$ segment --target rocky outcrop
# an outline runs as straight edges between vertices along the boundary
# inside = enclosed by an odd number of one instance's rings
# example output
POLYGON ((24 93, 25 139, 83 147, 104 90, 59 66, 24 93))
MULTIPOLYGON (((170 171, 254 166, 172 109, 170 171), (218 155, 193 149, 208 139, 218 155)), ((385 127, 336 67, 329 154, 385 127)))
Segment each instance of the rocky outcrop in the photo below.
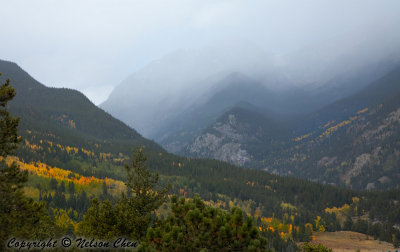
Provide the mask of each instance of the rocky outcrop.
POLYGON ((238 128, 240 125, 237 121, 235 114, 229 114, 227 120, 223 122, 218 122, 213 125, 212 129, 195 138, 195 139, 191 144, 186 147, 186 151, 191 155, 195 156, 212 158, 233 163, 241 166, 251 159, 247 151, 243 148, 241 142, 247 137, 238 132, 238 128))
POLYGON ((370 162, 371 158, 371 154, 367 153, 365 153, 358 156, 357 156, 354 162, 352 169, 348 170, 345 175, 344 177, 344 181, 348 184, 350 183, 350 179, 359 175, 364 167, 370 162))

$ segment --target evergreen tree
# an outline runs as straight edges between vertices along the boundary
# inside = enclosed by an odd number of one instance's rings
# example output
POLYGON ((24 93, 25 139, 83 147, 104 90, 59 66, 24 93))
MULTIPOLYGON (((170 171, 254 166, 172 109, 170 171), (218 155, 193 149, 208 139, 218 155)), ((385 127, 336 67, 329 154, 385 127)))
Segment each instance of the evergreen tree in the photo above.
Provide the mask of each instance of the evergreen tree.
POLYGON ((17 133, 17 127, 19 122, 19 118, 13 118, 9 113, 6 108, 8 102, 14 98, 16 94, 15 90, 11 86, 8 78, 5 83, 0 87, 0 156, 4 158, 8 155, 13 153, 17 148, 18 144, 21 140, 17 133))
POLYGON ((58 183, 56 179, 55 178, 51 178, 50 183, 50 187, 52 190, 57 191, 58 187, 58 183))
POLYGON ((108 189, 105 181, 103 181, 102 188, 102 192, 104 197, 107 197, 108 195, 108 189))
POLYGON ((6 157, 11 154, 16 150, 21 139, 17 134, 18 118, 13 118, 6 109, 7 103, 16 95, 15 91, 9 84, 8 78, 5 83, 0 88, 0 182, 0 250, 4 245, 6 240, 11 236, 17 236, 23 238, 41 238, 51 236, 54 232, 54 226, 46 211, 45 206, 41 203, 34 202, 23 194, 23 188, 28 178, 27 172, 22 172, 15 162, 9 165, 5 161, 6 157))
POLYGON ((314 245, 310 243, 304 243, 301 248, 301 251, 304 252, 331 252, 334 250, 327 248, 321 244, 315 245, 314 245))
POLYGON ((133 156, 132 166, 126 165, 125 166, 127 173, 127 180, 126 184, 132 195, 127 202, 132 210, 136 219, 134 228, 135 228, 133 236, 139 240, 145 236, 151 221, 151 214, 165 202, 167 194, 170 188, 169 184, 163 188, 157 189, 159 178, 158 173, 151 173, 149 169, 145 164, 146 158, 143 153, 143 147, 137 149, 133 156))
MULTIPOLYGON (((130 198, 122 194, 122 198, 114 205, 108 200, 101 202, 97 199, 91 200, 91 205, 79 226, 79 232, 83 235, 104 239, 108 239, 120 235, 134 238, 140 240, 145 236, 148 228, 152 220, 152 213, 162 205, 166 201, 166 197, 169 189, 169 185, 157 190, 158 182, 158 174, 152 174, 145 165, 146 158, 143 154, 142 148, 138 148, 136 153, 134 153, 134 158, 131 166, 126 165, 127 175, 127 180, 126 184, 131 194, 130 198)), ((104 192, 104 183, 103 185, 103 194, 104 192)))
POLYGON ((197 194, 193 199, 186 200, 185 198, 178 199, 176 196, 172 197, 171 202, 172 215, 165 220, 157 222, 153 227, 148 229, 146 239, 141 245, 139 250, 174 251, 198 251, 202 250, 209 251, 266 251, 268 247, 267 240, 261 236, 251 217, 245 217, 244 213, 238 208, 232 208, 230 212, 217 208, 206 206, 197 194))
POLYGON ((59 189, 58 187, 59 192, 64 193, 65 193, 66 190, 64 181, 63 180, 60 184, 59 189))
POLYGON ((351 217, 349 216, 347 216, 345 221, 344 224, 344 228, 342 229, 349 231, 351 231, 353 227, 353 222, 351 217))
POLYGON ((74 195, 75 191, 75 185, 72 181, 68 183, 68 192, 71 196, 74 195))
POLYGON ((79 232, 87 237, 91 237, 101 239, 110 239, 120 235, 119 231, 116 229, 117 225, 116 226, 117 221, 114 207, 111 202, 107 200, 102 203, 96 198, 91 201, 91 206, 88 210, 79 226, 79 232))

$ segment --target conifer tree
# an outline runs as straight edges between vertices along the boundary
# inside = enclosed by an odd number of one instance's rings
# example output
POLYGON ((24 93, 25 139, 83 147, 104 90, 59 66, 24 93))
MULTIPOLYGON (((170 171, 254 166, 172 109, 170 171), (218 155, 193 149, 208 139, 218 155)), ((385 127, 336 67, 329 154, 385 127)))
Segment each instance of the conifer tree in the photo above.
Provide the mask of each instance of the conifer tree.
POLYGON ((160 220, 152 227, 148 229, 146 238, 139 249, 139 251, 145 251, 153 249, 157 251, 262 251, 268 251, 268 243, 266 239, 261 236, 251 217, 245 217, 243 212, 238 208, 232 208, 229 212, 221 209, 208 206, 202 201, 197 194, 193 199, 178 198, 174 195, 171 200, 171 206, 172 214, 165 220, 160 220))
POLYGON ((105 181, 103 181, 102 188, 102 192, 104 197, 107 197, 108 195, 108 191, 107 186, 105 181))
POLYGON ((128 202, 130 209, 132 209, 135 217, 135 228, 133 236, 138 239, 140 239, 144 237, 151 221, 151 214, 165 202, 170 186, 169 184, 163 188, 157 189, 159 178, 158 173, 151 173, 145 163, 147 159, 143 153, 143 146, 134 151, 132 165, 133 166, 125 165, 127 172, 127 180, 126 184, 131 195, 127 202, 128 202))
POLYGON ((28 176, 27 172, 22 172, 15 162, 9 165, 5 161, 8 155, 13 154, 21 140, 17 133, 17 127, 20 119, 12 117, 7 110, 7 103, 13 99, 16 94, 15 90, 9 85, 11 81, 7 80, 0 88, 0 181, 0 250, 4 245, 6 240, 12 236, 16 236, 22 238, 35 238, 48 237, 54 233, 54 226, 42 203, 33 202, 33 200, 26 197, 23 193, 23 185, 27 182, 28 176))
POLYGON ((68 188, 68 192, 71 196, 75 194, 75 184, 71 181, 70 183, 69 181, 68 188))
POLYGON ((145 164, 146 158, 143 154, 143 148, 138 148, 134 155, 132 166, 126 165, 127 175, 127 180, 126 184, 128 189, 128 196, 122 194, 122 198, 113 206, 111 202, 107 200, 101 203, 98 199, 91 200, 91 206, 88 210, 79 226, 79 231, 82 235, 105 239, 109 239, 116 236, 124 236, 133 238, 139 240, 143 239, 152 220, 152 213, 162 205, 166 201, 166 197, 169 190, 169 185, 159 189, 158 186, 159 178, 157 173, 151 173, 145 164), (102 226, 98 225, 103 222, 102 226))
POLYGON ((15 90, 10 86, 10 81, 8 78, 5 83, 0 87, 0 156, 4 158, 8 155, 13 153, 17 148, 18 144, 21 140, 17 133, 17 127, 19 122, 19 118, 15 118, 10 115, 6 107, 8 102, 14 98, 16 94, 15 90))

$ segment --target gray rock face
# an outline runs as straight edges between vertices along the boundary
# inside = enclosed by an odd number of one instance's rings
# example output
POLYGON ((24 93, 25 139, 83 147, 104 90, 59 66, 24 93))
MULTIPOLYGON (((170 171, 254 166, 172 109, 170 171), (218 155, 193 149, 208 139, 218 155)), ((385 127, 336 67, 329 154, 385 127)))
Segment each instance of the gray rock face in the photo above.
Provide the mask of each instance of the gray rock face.
POLYGON ((382 184, 389 183, 391 182, 391 179, 390 178, 386 176, 382 176, 382 177, 377 180, 382 184))
POLYGON ((320 159, 317 163, 317 166, 320 167, 326 167, 332 165, 337 159, 337 157, 332 157, 332 158, 325 156, 324 157, 320 159))
POLYGON ((368 183, 366 187, 366 190, 371 190, 375 189, 375 184, 373 183, 368 183))
POLYGON ((352 177, 355 177, 361 173, 363 167, 367 165, 370 162, 371 158, 371 154, 367 153, 365 153, 355 158, 355 162, 354 163, 353 168, 347 171, 344 177, 344 179, 348 184, 352 177))
POLYGON ((389 129, 395 124, 396 124, 400 123, 400 108, 398 108, 398 109, 390 113, 382 122, 379 126, 374 129, 368 130, 361 136, 365 139, 365 140, 370 141, 374 139, 380 139, 382 140, 392 135, 394 133, 389 129))
POLYGON ((188 153, 195 156, 207 157, 229 162, 239 165, 243 165, 250 160, 250 156, 247 151, 243 148, 241 143, 246 137, 238 132, 239 123, 238 123, 234 114, 229 114, 228 119, 224 122, 217 122, 212 128, 213 133, 207 132, 195 138, 192 144, 188 145, 186 148, 188 153))

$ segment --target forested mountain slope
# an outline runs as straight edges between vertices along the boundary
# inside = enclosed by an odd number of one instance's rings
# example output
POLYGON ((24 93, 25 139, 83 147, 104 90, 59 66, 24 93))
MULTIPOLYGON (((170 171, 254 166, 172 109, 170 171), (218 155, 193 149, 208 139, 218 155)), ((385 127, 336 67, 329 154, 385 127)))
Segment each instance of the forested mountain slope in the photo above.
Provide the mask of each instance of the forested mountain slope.
MULTIPOLYGON (((375 235, 383 240, 390 240, 394 235, 400 237, 400 233, 394 226, 400 223, 399 209, 400 195, 398 191, 378 192, 362 192, 324 185, 297 178, 276 176, 264 171, 244 169, 227 163, 214 160, 186 158, 169 154, 158 147, 152 147, 151 142, 139 136, 132 130, 111 118, 110 120, 132 137, 125 140, 124 135, 118 135, 107 138, 88 131, 84 128, 80 130, 79 125, 90 125, 104 131, 106 135, 114 131, 107 132, 110 122, 99 123, 102 118, 85 121, 85 116, 80 114, 72 103, 82 102, 80 109, 85 109, 85 102, 96 114, 96 107, 86 100, 68 98, 67 91, 63 91, 64 98, 52 99, 54 89, 47 88, 28 78, 24 79, 3 66, 0 70, 17 88, 17 98, 20 92, 27 99, 15 100, 10 109, 21 117, 21 125, 20 131, 24 138, 14 158, 8 161, 18 161, 22 168, 30 172, 29 192, 36 200, 45 200, 50 208, 65 210, 73 221, 80 221, 91 197, 101 195, 106 198, 110 196, 107 190, 115 197, 121 194, 126 177, 123 166, 130 160, 132 147, 137 144, 146 144, 147 163, 152 171, 159 171, 164 185, 168 180, 172 183, 171 192, 189 197, 197 193, 210 204, 228 209, 234 206, 242 207, 248 215, 253 216, 265 236, 289 240, 309 240, 313 231, 349 229, 354 228, 343 225, 346 217, 362 221, 375 229, 363 229, 359 231, 375 235), (50 116, 64 114, 70 117, 67 122, 50 116), (43 101, 37 101, 28 95, 30 92, 43 101), (72 184, 76 183, 76 192, 70 190, 72 184), (65 105, 58 101, 64 99, 65 105), (26 84, 20 86, 17 81, 26 84), (56 179, 55 186, 51 178, 56 179), (68 182, 68 194, 65 186, 68 182)), ((269 131, 277 132, 283 129, 278 125, 271 127, 273 120, 266 117, 256 123, 264 126, 259 134, 272 142, 269 131)), ((248 104, 239 104, 231 112, 246 121, 254 122, 245 116, 256 115, 252 118, 259 118, 260 114, 246 112, 253 107, 248 104)), ((76 91, 71 91, 78 97, 85 97, 76 91)), ((15 65, 11 64, 12 69, 18 69, 15 65)), ((19 70, 22 77, 26 73, 19 70)), ((249 129, 256 132, 256 128, 249 129)))
POLYGON ((361 189, 399 187, 398 179, 400 175, 400 134, 400 67, 368 87, 358 94, 337 102, 310 116, 299 124, 298 129, 300 133, 294 141, 294 148, 291 148, 289 161, 283 166, 291 167, 293 174, 306 177, 312 177, 320 181, 331 182, 338 184, 344 184, 361 189))
POLYGON ((398 118, 400 87, 400 68, 396 68, 388 74, 377 80, 356 94, 337 101, 316 112, 303 116, 296 116, 291 119, 282 119, 273 114, 269 113, 269 121, 266 121, 265 109, 254 106, 247 106, 246 111, 230 110, 226 112, 187 145, 182 153, 189 156, 214 158, 253 168, 258 168, 282 175, 292 175, 312 179, 317 181, 361 189, 384 188, 398 187, 399 165, 399 136, 400 126, 398 118))
POLYGON ((86 141, 115 142, 128 143, 134 145, 143 145, 160 150, 162 149, 156 144, 140 136, 136 131, 97 107, 91 102, 81 93, 75 90, 63 88, 50 88, 45 86, 34 79, 16 64, 5 61, 0 61, 0 68, 3 74, 2 79, 10 78, 18 94, 9 106, 12 113, 21 117, 20 130, 21 134, 25 135, 27 130, 34 131, 41 131, 64 136, 65 141, 69 138, 80 138, 86 141))

